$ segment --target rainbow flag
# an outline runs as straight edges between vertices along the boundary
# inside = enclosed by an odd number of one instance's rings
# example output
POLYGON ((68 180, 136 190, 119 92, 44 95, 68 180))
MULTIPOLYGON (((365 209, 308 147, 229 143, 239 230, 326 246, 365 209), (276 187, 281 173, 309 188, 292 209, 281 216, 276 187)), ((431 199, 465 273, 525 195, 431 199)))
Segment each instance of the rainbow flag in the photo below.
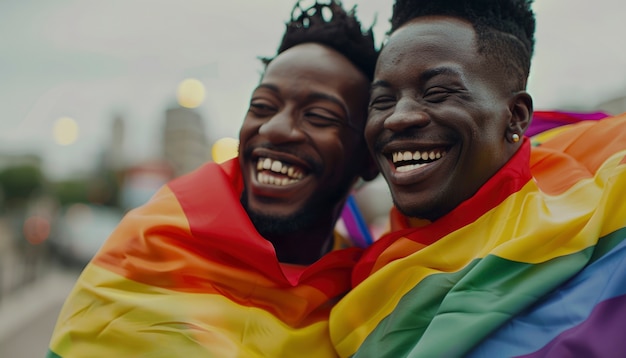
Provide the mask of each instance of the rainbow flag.
POLYGON ((394 209, 391 214, 392 231, 375 242, 366 250, 353 272, 353 289, 331 311, 329 328, 332 341, 341 357, 570 357, 610 357, 625 355, 626 347, 626 114, 597 121, 583 121, 551 136, 546 135, 532 147, 527 137, 518 153, 473 196, 447 215, 432 223, 406 218, 394 209))
POLYGON ((526 136, 533 137, 540 133, 556 128, 584 121, 599 120, 610 116, 609 114, 602 112, 582 112, 560 111, 534 111, 531 122, 528 129, 525 131, 526 136))
POLYGON ((221 164, 209 163, 189 175, 177 179, 162 188, 147 204, 128 213, 119 226, 82 273, 60 313, 49 347, 48 357, 331 357, 336 355, 328 334, 328 318, 331 306, 350 288, 351 270, 362 251, 356 248, 336 250, 309 266, 288 265, 279 263, 272 245, 258 234, 239 202, 242 186, 238 162, 234 159, 221 164))

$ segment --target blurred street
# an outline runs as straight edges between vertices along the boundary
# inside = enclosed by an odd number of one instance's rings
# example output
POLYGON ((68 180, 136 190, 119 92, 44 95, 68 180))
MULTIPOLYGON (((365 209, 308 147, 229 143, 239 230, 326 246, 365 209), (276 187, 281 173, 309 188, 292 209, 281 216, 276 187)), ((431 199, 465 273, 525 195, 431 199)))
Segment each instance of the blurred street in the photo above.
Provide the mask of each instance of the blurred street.
POLYGON ((46 264, 44 271, 33 281, 3 297, 0 303, 0 357, 23 358, 44 357, 47 351, 49 340, 64 299, 70 291, 79 274, 79 270, 61 267, 55 263, 51 262, 46 264))

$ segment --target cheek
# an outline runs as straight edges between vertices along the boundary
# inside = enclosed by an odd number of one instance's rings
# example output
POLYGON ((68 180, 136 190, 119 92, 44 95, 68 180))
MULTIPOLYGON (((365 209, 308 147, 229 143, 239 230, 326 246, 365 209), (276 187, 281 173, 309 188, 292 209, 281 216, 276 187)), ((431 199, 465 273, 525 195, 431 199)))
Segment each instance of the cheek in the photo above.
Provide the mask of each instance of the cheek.
POLYGON ((327 163, 334 163, 331 165, 349 165, 359 153, 360 146, 355 137, 338 135, 336 136, 330 136, 322 140, 318 140, 317 143, 318 150, 322 153, 327 163))
POLYGON ((373 147, 379 132, 380 132, 378 123, 375 119, 371 118, 373 119, 368 120, 364 130, 364 135, 366 143, 369 148, 373 147))
POLYGON ((244 119, 244 122, 243 122, 239 132, 240 145, 241 147, 241 142, 245 141, 247 139, 255 134, 258 130, 259 125, 256 125, 254 121, 248 119, 244 119))

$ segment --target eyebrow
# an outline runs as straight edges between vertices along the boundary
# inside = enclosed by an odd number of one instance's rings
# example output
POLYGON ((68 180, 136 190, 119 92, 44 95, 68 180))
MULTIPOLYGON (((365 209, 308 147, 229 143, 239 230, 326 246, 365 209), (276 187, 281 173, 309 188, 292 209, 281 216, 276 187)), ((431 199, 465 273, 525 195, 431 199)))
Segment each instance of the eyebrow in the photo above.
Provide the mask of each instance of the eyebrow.
MULTIPOLYGON (((444 75, 455 76, 461 78, 463 77, 461 73, 456 69, 451 67, 443 66, 429 69, 423 72, 419 77, 419 82, 423 83, 437 76, 444 75)), ((390 81, 382 80, 378 80, 371 83, 370 93, 374 90, 378 88, 387 88, 391 87, 390 81)))
POLYGON ((464 76, 456 69, 452 67, 442 66, 443 67, 438 67, 426 70, 420 76, 420 82, 426 82, 434 77, 442 75, 455 76, 460 78, 464 76))
MULTIPOLYGON (((307 96, 307 100, 324 100, 332 102, 336 104, 341 107, 347 117, 349 113, 346 104, 335 96, 323 93, 318 92, 314 92, 307 96)), ((263 88, 267 89, 278 94, 280 93, 280 89, 276 86, 272 84, 260 84, 255 90, 263 88)))
POLYGON ((278 93, 280 92, 278 87, 274 85, 270 84, 266 84, 262 83, 257 86, 254 91, 264 88, 272 91, 273 92, 278 93))
POLYGON ((391 87, 390 83, 388 81, 382 80, 377 80, 373 82, 372 83, 370 87, 370 95, 375 89, 380 88, 387 88, 391 87))

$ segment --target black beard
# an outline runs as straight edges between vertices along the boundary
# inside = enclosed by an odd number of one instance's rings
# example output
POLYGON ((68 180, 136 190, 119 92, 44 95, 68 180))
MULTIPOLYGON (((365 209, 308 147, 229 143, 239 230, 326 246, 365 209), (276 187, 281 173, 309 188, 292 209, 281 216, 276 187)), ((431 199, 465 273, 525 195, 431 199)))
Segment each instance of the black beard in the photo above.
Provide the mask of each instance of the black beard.
POLYGON ((263 237, 280 236, 293 233, 310 227, 315 221, 318 216, 317 211, 312 207, 307 206, 288 216, 280 216, 270 215, 252 210, 248 206, 246 192, 241 197, 241 203, 250 219, 256 229, 263 237))
POLYGON ((277 216, 255 211, 249 208, 247 197, 247 191, 244 187, 240 200, 243 207, 258 232, 265 238, 285 235, 310 228, 322 217, 328 215, 332 215, 335 204, 345 199, 352 186, 353 182, 346 180, 338 186, 336 190, 324 198, 314 198, 318 200, 310 200, 301 208, 293 214, 286 216, 277 216))

